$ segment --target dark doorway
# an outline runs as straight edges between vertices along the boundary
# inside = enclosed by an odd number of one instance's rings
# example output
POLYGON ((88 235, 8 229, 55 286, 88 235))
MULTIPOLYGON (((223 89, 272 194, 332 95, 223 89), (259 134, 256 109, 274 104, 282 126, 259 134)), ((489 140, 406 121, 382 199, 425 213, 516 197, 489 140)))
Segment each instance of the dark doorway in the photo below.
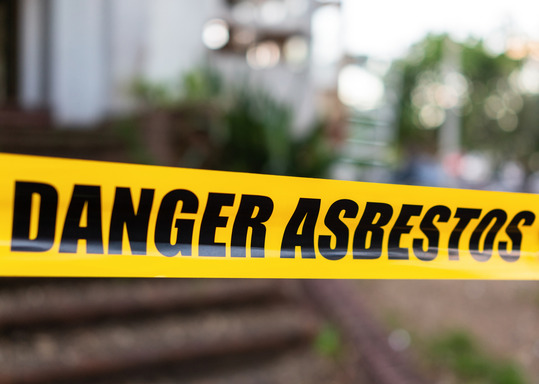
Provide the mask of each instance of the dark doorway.
POLYGON ((17 0, 0 0, 0 105, 13 104, 17 101, 17 80, 18 76, 17 71, 18 49, 17 51, 18 31, 18 13, 17 0))

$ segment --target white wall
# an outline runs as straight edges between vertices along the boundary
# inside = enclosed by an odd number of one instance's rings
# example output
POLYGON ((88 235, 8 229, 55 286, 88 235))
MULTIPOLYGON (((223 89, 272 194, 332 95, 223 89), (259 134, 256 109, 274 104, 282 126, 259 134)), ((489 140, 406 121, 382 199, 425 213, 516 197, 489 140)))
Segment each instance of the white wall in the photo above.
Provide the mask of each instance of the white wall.
POLYGON ((53 116, 60 125, 68 125, 74 127, 90 126, 98 122, 106 111, 108 100, 107 84, 108 80, 106 27, 107 13, 106 0, 52 0, 51 38, 52 42, 51 51, 51 100, 53 116))
POLYGON ((203 25, 208 18, 207 1, 178 0, 151 0, 149 3, 147 47, 144 74, 147 78, 153 81, 165 81, 178 79, 181 73, 185 72, 201 62, 205 51, 201 38, 203 25))

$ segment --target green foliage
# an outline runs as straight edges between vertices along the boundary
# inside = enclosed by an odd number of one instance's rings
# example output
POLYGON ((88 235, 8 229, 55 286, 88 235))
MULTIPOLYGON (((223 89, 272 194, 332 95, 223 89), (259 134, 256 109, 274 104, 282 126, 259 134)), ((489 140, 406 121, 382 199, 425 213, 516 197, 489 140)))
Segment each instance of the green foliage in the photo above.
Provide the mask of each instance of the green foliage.
POLYGON ((319 121, 308 135, 292 142, 290 158, 286 174, 294 176, 311 177, 327 177, 327 172, 332 163, 335 161, 335 156, 328 146, 325 134, 325 127, 324 122, 319 121))
MULTIPOLYGON (((520 67, 522 63, 511 59, 504 54, 494 57, 490 56, 484 49, 482 42, 472 45, 461 45, 461 59, 462 71, 470 83, 469 103, 466 107, 467 112, 462 117, 461 121, 464 147, 473 150, 488 150, 501 151, 509 155, 503 146, 508 140, 517 136, 522 132, 523 124, 513 132, 506 132, 500 128, 496 120, 489 118, 485 115, 485 103, 488 97, 498 94, 501 88, 509 88, 508 79, 512 72, 520 67)), ((508 151, 513 152, 514 148, 508 151)))
POLYGON ((293 118, 293 112, 289 107, 275 100, 267 93, 244 88, 238 91, 231 105, 224 115, 225 126, 228 134, 224 143, 222 162, 223 169, 242 172, 263 173, 309 177, 323 177, 334 159, 326 142, 323 122, 318 123, 303 138, 294 138, 291 134, 293 118))
POLYGON ((342 350, 342 343, 340 334, 338 330, 335 326, 330 324, 326 324, 320 331, 317 336, 314 342, 314 347, 317 352, 323 356, 337 358, 342 350))
POLYGON ((436 36, 429 35, 422 41, 417 44, 413 47, 409 56, 403 60, 397 61, 394 65, 394 70, 399 71, 402 77, 400 101, 400 111, 399 126, 397 138, 399 143, 405 146, 411 143, 428 143, 432 141, 432 131, 421 129, 418 124, 417 117, 417 112, 414 108, 412 101, 412 93, 419 80, 419 76, 427 71, 433 71, 437 70, 442 59, 443 47, 448 38, 446 35, 436 36))
POLYGON ((522 373, 514 363, 505 361, 500 361, 493 358, 483 352, 467 332, 463 331, 453 331, 433 341, 430 347, 430 360, 435 366, 447 368, 454 372, 460 382, 467 383, 504 384, 524 384, 525 380, 522 373))
POLYGON ((220 95, 223 89, 223 82, 219 73, 211 67, 206 66, 202 66, 184 74, 178 83, 169 83, 155 82, 142 78, 137 78, 132 85, 132 91, 135 96, 147 106, 155 108, 167 108, 172 109, 186 103, 201 102, 213 100, 220 95))
POLYGON ((420 122, 418 106, 413 101, 413 94, 425 83, 444 85, 447 65, 461 74, 466 82, 466 93, 457 112, 460 116, 462 145, 465 150, 491 152, 493 157, 502 161, 519 156, 528 156, 536 150, 537 136, 534 121, 524 113, 529 104, 536 109, 536 102, 527 98, 523 109, 513 111, 517 114, 518 122, 517 128, 503 129, 497 120, 485 112, 487 99, 492 96, 504 99, 511 97, 521 98, 517 90, 513 89, 509 77, 523 65, 522 60, 513 60, 505 54, 494 56, 485 49, 482 41, 471 40, 461 43, 454 42, 446 35, 429 35, 412 48, 408 56, 394 65, 394 69, 402 75, 400 98, 400 115, 398 119, 398 144, 402 147, 418 147, 431 148, 437 145, 438 127, 424 128, 420 122))
POLYGON ((133 117, 128 117, 114 121, 113 128, 122 139, 124 141, 129 152, 130 158, 138 164, 156 164, 147 150, 143 143, 137 128, 138 126, 137 120, 133 117))
POLYGON ((182 81, 185 99, 191 101, 202 101, 211 100, 221 95, 223 88, 223 80, 219 73, 213 68, 206 66, 202 66, 201 68, 190 71, 183 76, 182 81))
POLYGON ((161 108, 169 106, 176 102, 176 98, 173 94, 172 90, 166 84, 160 83, 155 83, 142 78, 137 78, 132 85, 132 91, 135 96, 146 105, 154 107, 159 107, 161 108))
POLYGON ((231 171, 315 177, 324 177, 333 159, 331 152, 326 142, 323 122, 317 123, 304 138, 295 138, 292 134, 294 115, 290 106, 278 101, 267 92, 245 86, 231 86, 226 84, 217 70, 203 66, 187 73, 182 77, 182 81, 175 85, 166 85, 139 80, 134 85, 134 93, 149 109, 157 108, 175 112, 182 111, 183 126, 189 125, 193 131, 207 133, 213 149, 211 168, 231 171))
POLYGON ((227 170, 260 173, 284 174, 288 163, 291 146, 290 132, 292 124, 292 111, 286 106, 279 103, 267 94, 259 91, 251 91, 245 88, 239 90, 232 100, 232 104, 224 115, 224 120, 227 131, 227 135, 224 145, 222 163, 227 170))

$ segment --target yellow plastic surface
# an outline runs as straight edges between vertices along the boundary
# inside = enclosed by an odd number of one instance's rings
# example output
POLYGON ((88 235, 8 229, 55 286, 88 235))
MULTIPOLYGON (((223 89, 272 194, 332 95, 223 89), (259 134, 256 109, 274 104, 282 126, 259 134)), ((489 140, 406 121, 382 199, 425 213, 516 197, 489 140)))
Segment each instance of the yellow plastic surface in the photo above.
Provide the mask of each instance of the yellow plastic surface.
MULTIPOLYGON (((539 195, 405 186, 259 175, 113 163, 0 154, 0 276, 203 277, 394 279, 494 279, 539 280, 539 219, 535 217, 538 212, 539 195), (158 212, 165 196, 175 190, 187 190, 198 198, 196 213, 182 213, 182 200, 168 216, 194 224, 190 238, 191 255, 165 256, 156 245, 156 225, 158 212), (132 254, 133 229, 144 220, 123 229, 120 254, 111 254, 110 235, 113 205, 132 207, 132 213, 143 214, 138 210, 142 189, 154 190, 144 244, 137 244, 144 254, 132 254), (57 193, 57 205, 47 211, 56 213, 56 219, 41 217, 45 205, 52 202, 35 191, 30 198, 19 197, 19 210, 15 213, 15 192, 34 185, 44 185, 57 193), (261 206, 252 207, 243 223, 238 214, 241 202, 251 197, 274 202, 268 220, 261 220, 261 206), (99 217, 102 251, 89 249, 85 235, 90 216, 99 217), (83 207, 78 217, 74 195, 75 185, 95 187, 100 199, 89 203, 83 193, 77 196, 83 207), (235 225, 248 235, 242 251, 232 255, 232 238, 235 225), (368 205, 393 209, 386 225, 381 225, 382 214, 378 213, 369 220, 364 214, 368 205), (67 246, 60 252, 62 242, 70 231, 80 235, 72 252, 67 246), (456 229, 459 225, 458 212, 476 213, 462 230, 456 229), (206 234, 206 255, 199 255, 201 228, 206 234), (117 189, 129 190, 133 201, 120 201, 117 189), (258 233, 258 244, 263 241, 263 249, 250 247, 254 230, 258 233), (381 248, 374 245, 373 231, 382 233, 381 248), (36 241, 38 235, 46 238, 45 233, 53 234, 49 243, 36 241), (460 237, 457 248, 449 246, 451 235, 460 237), (210 210, 207 205, 210 194, 216 197, 210 210), (337 236, 341 245, 340 252, 332 253, 337 244, 337 236), (309 252, 310 244, 314 245, 314 253, 309 252), (358 225, 363 217, 367 225, 358 225), (44 226, 55 221, 54 228, 44 226), (97 203, 101 214, 94 211, 97 203), (309 230, 309 222, 316 224, 309 230), (26 216, 24 207, 30 207, 26 216)), ((178 229, 172 225, 165 234, 171 246, 177 243, 178 229)), ((131 217, 118 209, 118 219, 131 217)), ((182 229, 184 237, 190 234, 182 229)))

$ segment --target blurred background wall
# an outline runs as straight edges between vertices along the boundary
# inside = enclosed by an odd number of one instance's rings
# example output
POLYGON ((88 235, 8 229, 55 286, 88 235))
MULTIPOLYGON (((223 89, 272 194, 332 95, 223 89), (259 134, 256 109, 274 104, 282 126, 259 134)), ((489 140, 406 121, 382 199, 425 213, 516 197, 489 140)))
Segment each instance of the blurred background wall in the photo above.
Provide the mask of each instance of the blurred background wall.
POLYGON ((306 67, 309 53, 312 4, 306 0, 264 3, 209 0, 196 2, 161 0, 153 1, 143 0, 127 1, 123 0, 101 1, 24 0, 12 5, 19 14, 17 20, 12 20, 18 30, 19 37, 15 42, 18 52, 18 88, 14 99, 26 109, 48 107, 59 125, 84 126, 92 125, 108 116, 132 110, 133 106, 130 88, 135 78, 143 78, 153 82, 174 82, 180 80, 180 75, 207 61, 222 69, 226 76, 246 76, 248 67, 272 70, 257 72, 254 80, 262 83, 276 95, 296 104, 303 123, 313 116, 313 107, 309 105, 311 80, 306 67), (214 55, 210 50, 225 49, 225 54, 214 55), (251 47, 254 42, 266 42, 263 46, 251 47), (253 50, 246 56, 248 46, 253 50))
MULTIPOLYGON (((211 68, 227 87, 228 95, 216 101, 222 110, 233 89, 246 88, 263 92, 289 110, 291 122, 284 135, 305 139, 320 122, 323 138, 334 155, 322 175, 343 179, 491 189, 537 191, 539 183, 539 155, 535 125, 539 84, 539 32, 527 2, 517 2, 432 4, 418 0, 403 5, 388 0, 371 4, 353 1, 278 0, 207 0, 196 2, 164 0, 1 0, 0 101, 6 126, 6 109, 11 121, 16 110, 20 121, 36 111, 47 117, 53 126, 71 130, 95 128, 105 121, 139 113, 142 109, 184 104, 200 87, 201 68, 211 68)), ((215 89, 209 89, 204 97, 216 103, 215 89)))

